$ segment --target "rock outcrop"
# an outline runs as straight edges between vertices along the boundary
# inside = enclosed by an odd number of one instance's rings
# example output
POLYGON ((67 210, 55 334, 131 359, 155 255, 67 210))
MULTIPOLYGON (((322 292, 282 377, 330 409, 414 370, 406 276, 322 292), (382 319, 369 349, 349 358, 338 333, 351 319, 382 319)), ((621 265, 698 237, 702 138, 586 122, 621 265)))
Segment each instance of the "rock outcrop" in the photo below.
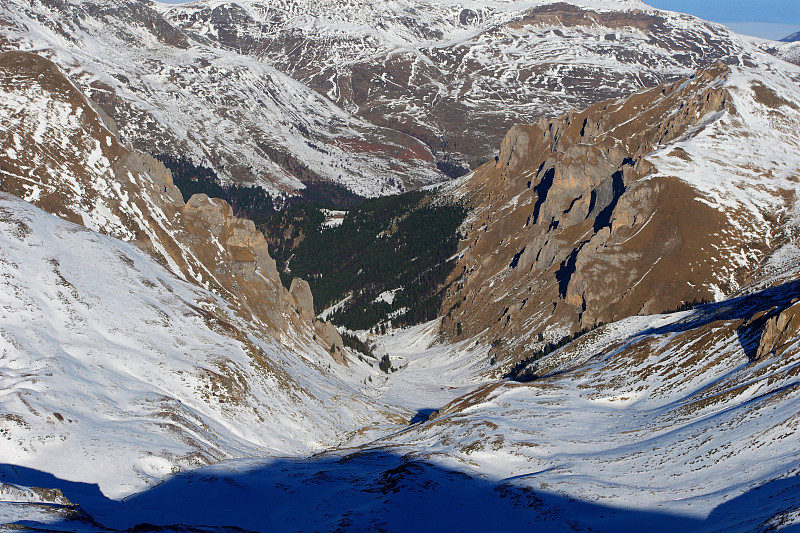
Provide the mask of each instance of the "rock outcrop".
POLYGON ((759 360, 769 355, 781 355, 790 345, 796 343, 797 339, 800 335, 800 302, 795 301, 791 306, 769 317, 764 325, 759 341, 755 359, 759 360))
POLYGON ((289 291, 295 302, 297 310, 302 318, 307 321, 313 321, 315 316, 313 297, 310 287, 307 281, 299 278, 293 278, 289 291))
POLYGON ((291 284, 289 292, 294 300, 294 306, 302 320, 313 325, 315 336, 319 338, 322 343, 339 363, 347 364, 343 354, 343 341, 341 335, 333 324, 315 318, 313 296, 308 282, 299 278, 294 278, 291 284))
MULTIPOLYGON (((712 125, 740 125, 743 136, 760 125, 744 126, 731 93, 734 76, 729 66, 718 64, 684 80, 635 94, 626 100, 602 103, 555 119, 511 128, 502 142, 497 157, 453 188, 453 195, 470 197, 474 210, 465 224, 458 263, 451 277, 442 311, 444 331, 454 340, 480 335, 492 348, 488 359, 512 358, 562 340, 565 336, 631 315, 657 313, 728 294, 751 280, 750 274, 775 244, 771 236, 778 234, 780 215, 793 200, 791 180, 773 182, 775 191, 763 207, 722 208, 716 183, 704 192, 689 171, 685 175, 659 171, 660 161, 690 165, 693 157, 681 147, 712 125), (764 221, 755 229, 750 217, 764 221)), ((727 168, 731 181, 752 163, 727 168)), ((750 98, 757 98, 751 87, 744 87, 750 98)), ((767 169, 760 175, 773 179, 767 169)))
POLYGON ((0 188, 65 219, 122 239, 132 241, 158 259, 176 275, 212 290, 234 304, 243 319, 259 321, 278 337, 292 330, 315 339, 318 335, 328 352, 333 344, 339 347, 336 358, 342 362, 341 342, 324 324, 316 327, 310 293, 302 295, 300 304, 281 284, 274 260, 269 255, 266 240, 251 221, 235 217, 231 208, 225 201, 195 194, 185 205, 180 192, 174 185, 170 171, 150 155, 137 153, 122 144, 96 111, 96 106, 47 59, 27 52, 0 53, 0 89, 5 95, 0 101, 0 126, 5 134, 0 139, 0 188), (315 331, 320 328, 327 333, 324 337, 315 331))

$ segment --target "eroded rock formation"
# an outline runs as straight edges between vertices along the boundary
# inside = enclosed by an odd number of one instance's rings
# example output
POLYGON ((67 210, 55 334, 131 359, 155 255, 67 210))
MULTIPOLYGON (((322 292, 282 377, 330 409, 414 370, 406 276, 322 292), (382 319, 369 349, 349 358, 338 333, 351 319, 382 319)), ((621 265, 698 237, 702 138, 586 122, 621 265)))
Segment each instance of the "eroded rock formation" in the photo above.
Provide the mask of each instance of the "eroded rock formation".
POLYGON ((134 242, 160 260, 177 276, 200 284, 216 292, 233 303, 244 319, 261 321, 276 336, 295 329, 320 340, 328 351, 332 345, 338 346, 337 359, 342 360, 341 339, 332 326, 316 325, 313 310, 306 301, 311 295, 302 295, 300 302, 283 287, 263 234, 257 231, 253 222, 235 217, 231 207, 222 200, 196 194, 185 205, 179 190, 174 186, 170 171, 150 155, 137 153, 122 144, 96 111, 96 106, 60 72, 52 62, 37 55, 23 52, 0 53, 0 86, 9 96, 2 100, 2 127, 4 134, 0 139, 0 187, 52 213, 97 231, 134 242))
MULTIPOLYGON (((566 335, 631 315, 658 313, 733 291, 749 280, 749 272, 765 254, 777 220, 765 211, 755 213, 766 222, 747 237, 736 230, 740 214, 713 204, 687 177, 660 173, 648 156, 676 142, 690 139, 708 125, 724 117, 739 121, 727 83, 732 74, 730 68, 720 63, 685 80, 635 94, 626 100, 602 103, 552 120, 540 120, 537 124, 513 126, 503 140, 497 157, 467 178, 453 193, 470 197, 475 211, 467 221, 458 264, 452 275, 443 309, 445 333, 456 340, 478 335, 493 346, 490 357, 513 356, 562 339, 566 335), (738 265, 738 270, 723 275, 716 262, 738 265), (732 256, 740 250, 747 250, 748 263, 732 256)), ((678 160, 691 157, 677 145, 668 156, 678 160)), ((782 192, 774 192, 779 204, 782 192)))

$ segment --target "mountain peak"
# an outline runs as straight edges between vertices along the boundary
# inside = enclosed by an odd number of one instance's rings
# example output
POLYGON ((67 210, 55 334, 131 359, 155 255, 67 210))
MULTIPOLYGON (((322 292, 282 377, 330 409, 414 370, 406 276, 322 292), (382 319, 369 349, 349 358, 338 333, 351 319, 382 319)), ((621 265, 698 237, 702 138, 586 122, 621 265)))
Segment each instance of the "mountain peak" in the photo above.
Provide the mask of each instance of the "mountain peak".
POLYGON ((780 40, 782 42, 795 42, 800 41, 800 31, 798 31, 780 40))

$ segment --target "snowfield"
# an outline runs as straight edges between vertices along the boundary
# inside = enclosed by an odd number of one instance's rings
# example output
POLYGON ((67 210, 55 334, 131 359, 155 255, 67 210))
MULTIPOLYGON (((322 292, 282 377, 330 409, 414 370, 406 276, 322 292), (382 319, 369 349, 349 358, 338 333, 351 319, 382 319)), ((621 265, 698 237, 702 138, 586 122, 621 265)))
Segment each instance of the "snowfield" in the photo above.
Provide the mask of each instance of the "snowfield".
POLYGON ((97 484, 104 495, 117 499, 158 483, 168 474, 229 458, 265 455, 305 455, 337 444, 348 434, 373 420, 374 401, 354 391, 365 370, 321 372, 332 360, 308 344, 302 358, 273 339, 238 321, 226 302, 210 292, 180 280, 134 246, 59 219, 4 193, 0 199, 0 310, 0 402, 2 406, 0 452, 3 462, 43 470, 65 480, 97 484))
MULTIPOLYGON (((708 82, 725 91, 726 110, 699 116, 701 126, 645 155, 655 170, 644 179, 681 179, 735 227, 712 254, 721 280, 746 270, 749 282, 715 302, 681 312, 630 317, 601 326, 529 365, 536 379, 524 383, 506 379, 495 346, 476 336, 445 343, 439 320, 380 335, 358 332, 376 358, 322 343, 312 312, 273 280, 275 291, 247 301, 242 285, 213 284, 215 267, 245 270, 256 262, 254 248, 265 241, 251 222, 226 220, 219 200, 195 196, 188 210, 167 177, 142 169, 138 182, 112 154, 132 162, 137 156, 127 145, 178 150, 214 165, 225 179, 236 180, 240 162, 276 192, 299 188, 299 179, 273 160, 265 146, 284 148, 314 172, 368 196, 398 191, 404 175, 417 184, 439 180, 430 160, 409 158, 401 169, 374 153, 376 139, 403 150, 410 141, 365 120, 335 90, 325 97, 259 58, 215 44, 226 35, 196 14, 229 8, 231 2, 206 0, 179 5, 144 3, 197 38, 190 42, 145 18, 130 24, 105 8, 136 5, 127 1, 11 0, 0 5, 0 45, 29 49, 53 59, 70 79, 35 61, 32 73, 6 75, 0 96, 6 128, 0 131, 0 183, 17 183, 21 198, 0 191, 0 531, 408 531, 757 531, 800 531, 800 140, 800 68, 763 53, 764 43, 725 40, 735 52, 722 77, 708 82), (203 243, 185 239, 197 225, 180 225, 204 207, 215 225, 239 224, 236 235, 196 231, 203 243), (129 120, 117 125, 79 92, 116 105, 129 120), (283 320, 280 332, 246 308, 261 303, 283 320), (164 248, 184 255, 186 276, 164 248), (386 374, 377 368, 385 355, 393 368, 386 374), (60 9, 76 16, 48 19, 60 9)), ((336 41, 337 69, 377 57, 415 55, 414 69, 429 61, 432 51, 469 43, 476 63, 497 68, 481 75, 508 90, 530 46, 569 63, 547 70, 547 79, 564 79, 586 61, 593 69, 619 64, 564 44, 574 37, 611 47, 647 38, 642 30, 622 29, 606 42, 606 27, 564 25, 562 38, 540 27, 504 26, 525 11, 552 2, 508 0, 277 1, 270 5, 248 0, 239 5, 258 24, 246 29, 256 37, 270 32, 269 23, 336 41), (506 38, 500 59, 491 43, 506 38)), ((668 13, 670 23, 702 40, 728 36, 727 30, 668 13)), ((607 14, 617 9, 655 11, 637 0, 579 0, 574 4, 607 14)), ((520 88, 522 106, 540 113, 581 100, 558 86, 560 98, 542 106, 520 88)), ((478 82, 473 87, 440 88, 477 101, 499 92, 478 82)), ((688 67, 670 57, 654 67, 655 76, 685 74, 688 67)), ((517 195, 502 196, 490 209, 534 209, 517 195)), ((507 300, 500 273, 486 281, 496 302, 507 300)), ((340 225, 345 212, 325 210, 326 227, 340 225)), ((403 111, 424 123, 428 111, 410 106, 403 111)), ((457 195, 469 175, 442 190, 457 195)), ((396 289, 381 293, 376 301, 392 302, 396 289)), ((638 59, 621 71, 636 75, 638 59)), ((626 80, 625 91, 647 85, 626 80)), ((321 313, 325 317, 352 296, 321 313)))

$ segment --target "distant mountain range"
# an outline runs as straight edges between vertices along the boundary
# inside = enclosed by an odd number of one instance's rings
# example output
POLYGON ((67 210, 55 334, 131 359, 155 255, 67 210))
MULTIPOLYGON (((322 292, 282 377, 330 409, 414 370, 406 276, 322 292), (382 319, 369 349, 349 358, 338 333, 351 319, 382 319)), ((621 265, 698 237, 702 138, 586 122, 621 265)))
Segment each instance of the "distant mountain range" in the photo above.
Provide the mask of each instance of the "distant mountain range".
POLYGON ((212 0, 176 5, 119 0, 107 2, 10 0, 1 6, 3 35, 0 50, 38 50, 66 70, 116 125, 122 140, 140 151, 188 158, 211 167, 226 181, 258 183, 274 191, 297 191, 305 180, 323 179, 345 185, 358 194, 376 196, 445 180, 490 159, 506 131, 515 123, 525 123, 676 79, 719 60, 732 61, 744 52, 741 42, 727 28, 686 15, 657 11, 635 0, 567 3, 489 0, 465 4, 438 2, 320 2, 305 0, 266 4, 257 0, 230 2, 212 0))
POLYGON ((795 42, 800 41, 800 32, 796 32, 782 39, 781 38, 781 42, 795 42))

